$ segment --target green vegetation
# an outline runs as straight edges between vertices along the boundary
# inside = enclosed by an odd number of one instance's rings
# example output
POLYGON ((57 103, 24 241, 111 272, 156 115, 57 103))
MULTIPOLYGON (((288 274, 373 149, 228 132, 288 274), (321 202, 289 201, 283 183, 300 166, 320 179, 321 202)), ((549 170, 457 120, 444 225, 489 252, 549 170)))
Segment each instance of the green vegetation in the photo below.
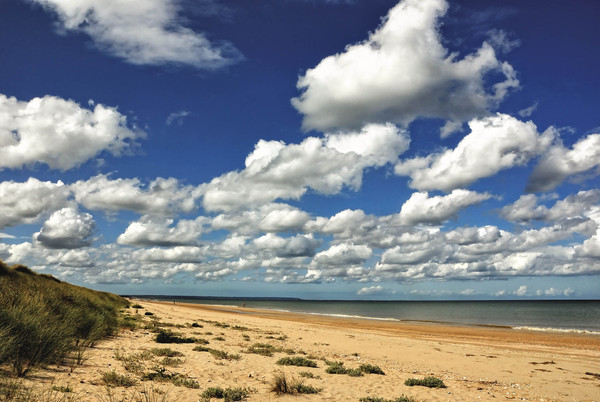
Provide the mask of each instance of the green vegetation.
POLYGON ((317 367, 317 363, 302 356, 294 356, 292 357, 286 357, 279 359, 276 363, 276 364, 281 365, 298 366, 309 367, 313 367, 313 368, 317 367))
POLYGON ((237 354, 230 354, 224 351, 210 348, 203 346, 197 346, 192 349, 195 351, 204 352, 208 352, 212 354, 214 358, 218 359, 227 360, 238 360, 242 357, 241 356, 237 354))
POLYGON ((139 304, 135 303, 137 304, 133 304, 131 307, 131 308, 138 309, 143 309, 143 306, 139 304))
POLYGON ((305 385, 302 381, 300 381, 293 379, 288 379, 285 373, 280 372, 274 375, 271 384, 271 391, 280 394, 316 394, 322 390, 309 385, 305 385))
POLYGON ((270 344, 266 343, 255 343, 246 350, 247 353, 258 354, 258 355, 267 356, 273 356, 273 353, 281 351, 281 349, 277 348, 274 346, 270 344))
POLYGON ((129 387, 135 385, 137 381, 129 376, 116 373, 114 370, 109 372, 104 372, 102 375, 102 380, 107 386, 118 387, 129 387))
POLYGON ((344 367, 343 362, 337 361, 324 361, 328 366, 325 373, 332 374, 337 374, 348 375, 354 377, 364 376, 362 374, 373 374, 386 375, 381 368, 377 366, 368 364, 363 364, 358 368, 354 368, 352 369, 344 367))
POLYGON ((372 374, 385 375, 385 374, 381 368, 375 365, 367 364, 363 364, 359 366, 359 370, 363 373, 368 374, 372 374))
POLYGON ((434 377, 427 377, 423 379, 410 378, 406 380, 404 384, 408 386, 423 386, 431 388, 446 388, 446 386, 441 379, 434 377))
POLYGON ((47 274, 39 275, 23 265, 10 267, 0 260, 0 339, 0 365, 9 364, 16 375, 22 377, 36 367, 54 363, 60 363, 79 347, 79 355, 71 358, 79 363, 83 362, 83 348, 94 345, 97 341, 114 333, 119 327, 119 311, 130 303, 124 298, 104 292, 99 292, 65 283, 47 274))
POLYGON ((67 386, 52 386, 52 390, 64 393, 68 393, 73 392, 73 389, 71 387, 67 386))
POLYGON ((387 399, 376 397, 364 397, 359 399, 359 402, 416 402, 415 398, 402 395, 400 397, 393 399, 387 399))
POLYGON ((176 386, 183 386, 188 388, 197 389, 200 387, 199 382, 192 379, 188 378, 184 375, 179 373, 169 372, 163 367, 158 367, 154 369, 154 371, 146 374, 141 378, 144 380, 163 382, 170 382, 176 386))
POLYGON ((219 387, 212 387, 207 389, 201 394, 201 398, 209 402, 211 398, 222 399, 226 402, 233 401, 240 401, 244 399, 248 396, 250 392, 246 389, 242 388, 228 388, 224 389, 219 387))
POLYGON ((312 373, 313 372, 304 371, 297 373, 301 376, 299 377, 308 378, 320 379, 321 377, 312 373))
POLYGON ((185 356, 181 352, 168 348, 154 348, 149 351, 156 356, 165 357, 178 357, 185 356))
POLYGON ((197 338, 186 338, 169 330, 160 329, 155 338, 156 343, 195 343, 197 338))

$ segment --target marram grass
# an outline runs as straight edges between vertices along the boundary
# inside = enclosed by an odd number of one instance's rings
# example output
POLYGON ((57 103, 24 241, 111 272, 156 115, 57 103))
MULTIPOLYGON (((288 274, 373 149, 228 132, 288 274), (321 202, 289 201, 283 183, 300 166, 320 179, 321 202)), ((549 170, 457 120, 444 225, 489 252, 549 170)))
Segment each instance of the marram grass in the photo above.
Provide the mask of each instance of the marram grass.
POLYGON ((23 376, 35 367, 63 361, 69 354, 82 346, 89 346, 101 339, 114 333, 119 327, 119 310, 128 305, 128 301, 119 296, 72 285, 45 274, 41 275, 22 265, 10 267, 0 260, 0 365, 10 366, 16 375, 23 376))

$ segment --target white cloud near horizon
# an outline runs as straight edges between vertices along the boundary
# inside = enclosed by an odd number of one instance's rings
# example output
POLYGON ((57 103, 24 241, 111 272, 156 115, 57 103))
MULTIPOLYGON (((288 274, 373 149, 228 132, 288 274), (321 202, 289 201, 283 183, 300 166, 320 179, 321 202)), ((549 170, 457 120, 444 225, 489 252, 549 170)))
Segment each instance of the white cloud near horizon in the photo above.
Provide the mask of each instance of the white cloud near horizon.
POLYGON ((145 215, 137 221, 131 222, 125 231, 117 239, 117 244, 137 246, 160 246, 169 247, 196 244, 203 231, 203 227, 208 223, 209 219, 201 216, 193 220, 179 220, 175 226, 172 226, 175 220, 167 218, 161 218, 145 215))
POLYGON ((327 57, 299 78, 297 86, 302 92, 300 96, 292 99, 293 106, 304 115, 303 128, 329 131, 333 129, 356 130, 366 124, 392 122, 406 126, 417 117, 441 118, 449 122, 442 130, 443 137, 460 128, 460 122, 487 115, 506 95, 508 90, 519 85, 515 72, 510 64, 498 60, 492 46, 485 41, 477 51, 459 60, 457 55, 444 48, 438 29, 439 19, 447 12, 448 4, 443 0, 404 0, 391 9, 378 28, 363 42, 347 46, 341 53, 327 57), (504 81, 497 82, 486 89, 484 76, 493 70, 504 76, 504 81))
POLYGON ((0 94, 0 170, 7 168, 15 169, 38 164, 45 164, 52 169, 58 169, 63 171, 77 167, 105 151, 115 156, 120 156, 131 151, 131 146, 138 139, 145 137, 145 133, 137 128, 128 128, 126 117, 118 112, 116 108, 97 104, 92 109, 88 109, 71 100, 67 100, 54 96, 36 97, 29 101, 22 101, 0 94))
POLYGON ((209 40, 204 33, 196 32, 182 25, 183 18, 181 16, 183 2, 176 0, 148 0, 138 1, 104 0, 100 1, 90 0, 29 0, 55 13, 58 19, 57 24, 60 30, 87 33, 98 49, 133 64, 142 65, 158 65, 169 64, 186 65, 201 69, 217 69, 234 63, 242 58, 241 53, 230 43, 226 41, 217 42, 209 40))

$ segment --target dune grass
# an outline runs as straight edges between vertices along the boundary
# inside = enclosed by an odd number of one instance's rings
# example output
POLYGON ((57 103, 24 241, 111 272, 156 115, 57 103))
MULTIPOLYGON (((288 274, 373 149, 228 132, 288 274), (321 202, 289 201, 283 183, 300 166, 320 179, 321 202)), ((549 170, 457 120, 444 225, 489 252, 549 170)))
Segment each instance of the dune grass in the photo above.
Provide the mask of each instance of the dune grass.
POLYGON ((279 395, 284 394, 318 394, 321 390, 320 388, 316 388, 310 385, 307 385, 300 381, 293 378, 289 379, 285 373, 279 372, 274 375, 271 382, 271 391, 279 395))
POLYGON ((99 292, 65 283, 47 274, 40 275, 22 265, 18 265, 10 267, 0 260, 0 340, 0 365, 10 365, 15 375, 23 377, 35 367, 62 362, 71 353, 81 346, 92 346, 99 340, 114 333, 119 327, 119 311, 130 303, 125 299, 109 293, 99 292))
POLYGON ((302 356, 295 356, 291 357, 286 357, 279 359, 276 363, 276 364, 281 365, 294 366, 309 367, 313 367, 313 368, 317 367, 317 363, 313 361, 302 356))
POLYGON ((427 377, 423 379, 411 378, 407 379, 404 384, 407 386, 422 386, 430 388, 446 388, 446 386, 441 379, 434 377, 427 377))

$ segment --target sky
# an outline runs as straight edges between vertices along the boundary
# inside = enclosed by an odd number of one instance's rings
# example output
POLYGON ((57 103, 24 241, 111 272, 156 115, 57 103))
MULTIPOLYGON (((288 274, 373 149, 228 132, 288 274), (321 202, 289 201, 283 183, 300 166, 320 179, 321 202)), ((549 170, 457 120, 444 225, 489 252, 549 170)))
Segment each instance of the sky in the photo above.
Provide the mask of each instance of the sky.
POLYGON ((2 0, 0 10, 0 258, 11 264, 21 263, 71 283, 122 294, 297 297, 311 299, 469 300, 474 299, 600 299, 600 73, 600 2, 593 0, 562 1, 478 0, 144 0, 2 0))

